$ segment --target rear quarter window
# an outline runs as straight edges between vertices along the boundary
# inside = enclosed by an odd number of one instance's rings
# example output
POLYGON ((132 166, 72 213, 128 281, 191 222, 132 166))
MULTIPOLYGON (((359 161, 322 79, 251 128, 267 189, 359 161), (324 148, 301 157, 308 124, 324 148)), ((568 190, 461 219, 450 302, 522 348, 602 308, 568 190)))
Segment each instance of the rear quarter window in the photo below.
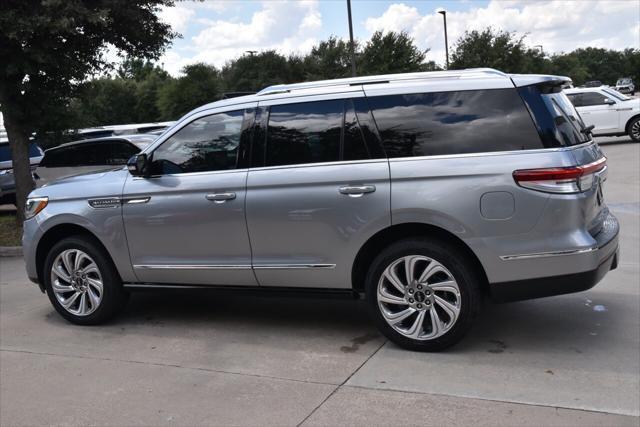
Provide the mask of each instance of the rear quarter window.
POLYGON ((541 140, 526 108, 515 89, 495 89, 493 90, 482 90, 378 96, 368 98, 370 107, 379 130, 383 145, 389 157, 403 157, 460 154, 535 149, 543 148, 541 140))

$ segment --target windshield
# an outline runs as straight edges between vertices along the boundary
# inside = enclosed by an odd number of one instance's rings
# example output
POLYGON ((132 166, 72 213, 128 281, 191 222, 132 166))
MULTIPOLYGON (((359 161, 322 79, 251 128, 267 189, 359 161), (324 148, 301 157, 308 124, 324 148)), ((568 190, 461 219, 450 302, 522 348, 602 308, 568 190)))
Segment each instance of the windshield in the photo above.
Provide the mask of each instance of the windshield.
POLYGON ((603 88, 603 91, 610 95, 619 100, 627 100, 631 99, 631 98, 619 92, 614 89, 608 88, 603 88))
POLYGON ((569 100, 565 94, 561 92, 542 94, 544 102, 554 119, 556 130, 556 138, 566 146, 570 146, 580 144, 591 140, 590 132, 585 131, 586 127, 580 116, 574 106, 569 100))
POLYGON ((619 85, 626 85, 631 83, 631 79, 629 78, 619 78, 616 84, 619 85))

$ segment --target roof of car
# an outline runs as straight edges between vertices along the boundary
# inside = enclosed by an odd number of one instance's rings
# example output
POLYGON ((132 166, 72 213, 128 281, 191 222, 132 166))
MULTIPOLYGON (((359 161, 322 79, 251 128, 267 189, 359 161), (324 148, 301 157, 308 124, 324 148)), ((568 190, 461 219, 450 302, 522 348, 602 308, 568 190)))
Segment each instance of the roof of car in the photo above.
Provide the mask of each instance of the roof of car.
POLYGON ((49 149, 44 152, 61 148, 88 143, 118 141, 125 141, 133 144, 142 149, 157 139, 157 135, 139 134, 132 135, 122 135, 88 139, 83 139, 65 143, 49 149))
POLYGON ((564 83, 571 82, 570 77, 547 75, 521 74, 508 74, 495 69, 487 68, 476 68, 472 69, 424 72, 393 74, 355 77, 299 83, 274 85, 263 89, 255 94, 216 101, 202 106, 190 112, 189 115, 205 110, 246 103, 272 99, 285 98, 306 94, 321 94, 325 92, 353 91, 357 87, 372 85, 381 86, 402 83, 427 82, 450 83, 454 81, 464 81, 475 80, 478 89, 483 89, 489 82, 498 80, 509 81, 509 84, 518 87, 548 82, 552 83, 564 83))
POLYGON ((579 87, 575 88, 565 89, 564 92, 569 93, 591 92, 595 90, 610 88, 607 86, 601 85, 603 86, 589 87, 579 87))

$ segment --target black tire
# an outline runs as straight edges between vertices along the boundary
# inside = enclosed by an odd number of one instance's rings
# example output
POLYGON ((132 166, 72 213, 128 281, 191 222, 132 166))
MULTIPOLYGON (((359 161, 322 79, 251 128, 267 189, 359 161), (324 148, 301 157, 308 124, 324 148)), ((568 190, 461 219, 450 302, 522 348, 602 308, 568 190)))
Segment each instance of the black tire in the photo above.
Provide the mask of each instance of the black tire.
MULTIPOLYGON (((472 325, 480 310, 482 300, 480 290, 480 278, 478 273, 462 251, 458 250, 455 246, 442 241, 424 238, 414 238, 396 242, 385 249, 377 256, 370 267, 366 278, 365 289, 368 308, 375 324, 388 339, 400 346, 409 350, 434 352, 443 350, 459 342, 472 325), (385 270, 400 259, 412 255, 427 257, 440 263, 451 275, 457 284, 459 291, 459 312, 458 317, 445 333, 432 339, 415 339, 407 336, 395 330, 387 321, 383 315, 378 300, 378 285, 385 270)), ((436 298, 436 291, 433 290, 431 298, 436 298)), ((415 322, 411 317, 406 318, 408 322, 415 322)), ((434 299, 432 307, 436 307, 437 303, 434 299)), ((405 269, 398 263, 396 268, 405 269)), ((405 298, 410 298, 409 294, 405 292, 405 298)), ((420 326, 424 333, 427 328, 420 326)), ((429 319, 429 324, 433 326, 433 321, 429 319)), ((412 288, 410 292, 416 291, 412 288)))
POLYGON ((635 142, 640 142, 640 117, 636 117, 629 123, 628 128, 628 134, 631 139, 635 142), (636 129, 633 128, 636 127, 636 129))
POLYGON ((118 273, 111 259, 104 249, 92 238, 87 236, 78 235, 65 238, 54 245, 49 252, 44 263, 43 278, 46 292, 53 306, 60 315, 70 322, 79 325, 95 325, 103 323, 114 317, 126 304, 129 294, 124 289, 118 273), (62 252, 71 249, 79 250, 90 256, 97 266, 102 279, 103 289, 100 302, 92 313, 82 316, 73 314, 64 308, 53 292, 52 275, 53 263, 62 252))

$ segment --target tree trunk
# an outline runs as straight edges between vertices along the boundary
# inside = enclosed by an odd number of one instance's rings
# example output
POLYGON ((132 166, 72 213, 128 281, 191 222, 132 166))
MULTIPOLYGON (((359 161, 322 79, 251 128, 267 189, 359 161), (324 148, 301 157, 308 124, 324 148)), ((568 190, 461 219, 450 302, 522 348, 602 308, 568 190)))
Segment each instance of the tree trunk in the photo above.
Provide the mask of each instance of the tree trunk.
POLYGON ((24 211, 26 200, 28 195, 35 186, 31 172, 29 149, 29 134, 15 118, 10 109, 10 105, 6 105, 3 111, 4 123, 7 133, 11 150, 13 172, 15 180, 16 192, 17 222, 21 227, 24 220, 24 211))

